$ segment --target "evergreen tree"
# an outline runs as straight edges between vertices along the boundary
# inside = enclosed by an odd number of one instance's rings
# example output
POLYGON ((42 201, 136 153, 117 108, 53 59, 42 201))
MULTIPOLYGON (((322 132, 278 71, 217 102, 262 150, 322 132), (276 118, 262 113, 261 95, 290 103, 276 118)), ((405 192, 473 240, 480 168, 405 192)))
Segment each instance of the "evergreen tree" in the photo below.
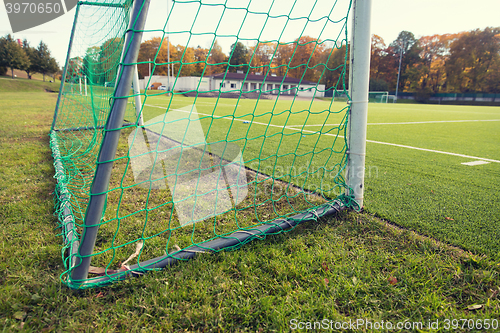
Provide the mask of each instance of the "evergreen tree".
POLYGON ((399 89, 402 90, 406 84, 411 85, 411 82, 407 82, 415 79, 415 74, 413 70, 414 65, 420 62, 419 54, 421 50, 418 45, 418 41, 415 37, 414 34, 408 31, 401 31, 398 36, 399 37, 388 46, 394 50, 394 56, 398 57, 400 64, 399 63, 401 70, 400 74, 399 89))
POLYGON ((248 67, 248 51, 245 45, 241 42, 237 42, 231 46, 231 49, 229 62, 230 66, 229 68, 229 72, 236 72, 239 70, 247 71, 248 67))
POLYGON ((23 49, 13 38, 9 33, 7 36, 0 38, 0 67, 11 67, 11 75, 14 79, 14 69, 24 70, 30 66, 30 62, 29 58, 26 53, 23 49))
POLYGON ((51 57, 51 55, 47 45, 41 41, 36 51, 36 60, 35 71, 39 73, 43 74, 43 81, 45 81, 45 74, 52 74, 58 71, 59 67, 55 59, 51 57))
POLYGON ((37 67, 37 63, 38 59, 37 56, 36 49, 30 46, 28 41, 25 39, 23 42, 23 48, 30 61, 30 65, 25 69, 26 74, 27 72, 28 79, 31 79, 33 74, 36 73, 37 67))

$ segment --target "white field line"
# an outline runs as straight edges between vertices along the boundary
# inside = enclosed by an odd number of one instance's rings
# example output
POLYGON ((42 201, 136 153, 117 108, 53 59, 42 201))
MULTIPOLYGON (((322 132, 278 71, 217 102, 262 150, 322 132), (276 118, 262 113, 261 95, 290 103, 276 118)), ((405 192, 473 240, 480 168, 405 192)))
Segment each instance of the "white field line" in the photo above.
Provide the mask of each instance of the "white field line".
MULTIPOLYGON (((487 122, 500 121, 500 119, 488 119, 484 120, 458 120, 436 121, 432 121, 410 122, 405 122, 383 123, 367 123, 367 125, 395 125, 416 124, 421 124, 442 123, 451 123, 472 122, 487 122)), ((332 126, 337 126, 340 124, 312 124, 310 125, 290 125, 289 127, 311 127, 332 126)))
POLYGON ((368 142, 386 145, 417 150, 436 153, 443 154, 460 157, 479 160, 491 162, 500 163, 500 160, 497 160, 479 157, 455 153, 441 151, 435 150, 416 147, 391 143, 382 142, 378 141, 370 140, 365 140, 368 142))
MULTIPOLYGON (((444 112, 458 114, 456 113, 473 114, 482 114, 487 115, 498 114, 498 112, 485 112, 467 111, 467 109, 459 110, 450 110, 436 109, 432 109, 412 108, 411 111, 420 111, 432 113, 433 112, 444 112)), ((409 110, 405 108, 391 108, 391 111, 395 110, 398 111, 402 111, 406 112, 409 110)))
POLYGON ((438 121, 431 121, 413 122, 409 122, 389 123, 368 123, 368 125, 390 125, 409 124, 421 124, 442 123, 452 123, 473 122, 485 122, 496 121, 500 121, 500 119, 487 119, 485 120, 458 120, 438 121))
MULTIPOLYGON (((497 160, 455 153, 436 150, 416 147, 412 146, 390 143, 372 140, 366 140, 367 142, 380 144, 416 150, 436 153, 466 158, 485 161, 497 163, 500 163, 500 160, 497 160)), ((261 125, 279 128, 283 128, 294 131, 298 131, 316 134, 318 133, 317 131, 303 130, 298 129, 291 126, 284 126, 286 127, 271 124, 252 121, 251 123, 261 125)), ((223 119, 242 122, 247 121, 242 119, 237 119, 230 117, 222 117, 216 116, 209 114, 197 113, 200 115, 212 117, 215 119, 223 119)), ((344 138, 345 136, 328 133, 322 133, 321 135, 344 138)), ((145 104, 145 106, 154 107, 167 110, 169 108, 153 105, 145 104)), ((170 110, 187 113, 191 113, 189 111, 177 109, 170 109, 170 110)))
MULTIPOLYGON (((247 121, 249 120, 237 119, 231 117, 215 116, 211 114, 205 114, 200 112, 196 112, 200 115, 211 117, 213 117, 213 119, 223 119, 227 120, 243 122, 247 121)), ((178 109, 169 109, 165 107, 147 104, 144 104, 145 106, 154 107, 162 109, 180 112, 187 113, 191 113, 191 111, 184 110, 178 109)), ((283 128, 283 126, 281 126, 253 121, 250 123, 255 124, 262 125, 279 128, 283 128)), ((307 132, 315 133, 315 131, 309 131, 307 132)), ((295 129, 290 129, 293 130, 298 131, 295 129)))

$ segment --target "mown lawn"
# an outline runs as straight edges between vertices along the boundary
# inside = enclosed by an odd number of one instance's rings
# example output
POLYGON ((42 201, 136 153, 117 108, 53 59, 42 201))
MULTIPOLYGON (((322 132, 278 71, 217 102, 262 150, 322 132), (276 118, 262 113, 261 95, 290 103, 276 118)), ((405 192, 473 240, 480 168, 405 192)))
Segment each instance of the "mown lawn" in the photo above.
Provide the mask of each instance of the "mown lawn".
MULTIPOLYGON (((0 138, 1 153, 0 198, 1 243, 0 252, 0 325, 3 331, 150 331, 224 331, 279 332, 292 330, 294 323, 327 320, 346 322, 361 319, 373 322, 422 322, 424 326, 439 319, 442 332, 447 319, 471 318, 475 324, 488 318, 491 326, 500 316, 500 267, 492 256, 478 250, 473 254, 389 225, 369 213, 346 212, 335 218, 300 226, 291 232, 251 243, 236 251, 200 256, 195 260, 103 288, 75 293, 60 283, 59 276, 62 272, 61 239, 53 211, 54 172, 48 138, 56 94, 44 92, 44 88, 0 80, 1 121, 0 138)), ((357 327, 359 332, 371 331, 366 325, 357 327)), ((462 332, 470 331, 461 326, 451 331, 462 332)), ((392 331, 416 331, 416 329, 396 329, 392 331)))

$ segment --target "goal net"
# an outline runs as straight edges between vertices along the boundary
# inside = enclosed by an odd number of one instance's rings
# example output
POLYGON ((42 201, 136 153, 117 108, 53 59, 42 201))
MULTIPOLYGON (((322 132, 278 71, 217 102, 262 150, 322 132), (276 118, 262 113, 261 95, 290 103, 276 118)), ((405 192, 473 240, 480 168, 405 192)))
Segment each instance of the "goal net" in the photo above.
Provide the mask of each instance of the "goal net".
POLYGON ((330 98, 322 98, 327 90, 346 91, 347 28, 351 1, 289 0, 263 1, 220 0, 202 1, 96 0, 78 3, 61 88, 50 136, 57 182, 56 209, 64 241, 62 282, 73 288, 88 288, 107 284, 129 276, 163 268, 177 261, 191 258, 196 254, 236 248, 256 238, 291 230, 303 221, 315 221, 349 206, 358 209, 346 183, 349 103, 333 103, 330 98))

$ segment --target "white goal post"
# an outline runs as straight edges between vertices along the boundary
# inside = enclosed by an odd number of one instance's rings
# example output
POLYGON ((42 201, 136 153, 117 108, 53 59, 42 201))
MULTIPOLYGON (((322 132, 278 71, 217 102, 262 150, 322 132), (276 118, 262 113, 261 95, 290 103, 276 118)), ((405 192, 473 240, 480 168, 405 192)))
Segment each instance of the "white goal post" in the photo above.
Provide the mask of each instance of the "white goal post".
POLYGON ((363 208, 365 165, 368 101, 371 47, 371 0, 353 0, 352 36, 350 48, 350 70, 349 85, 351 100, 351 108, 348 125, 348 157, 347 178, 349 195, 353 196, 360 209, 363 208))
POLYGON ((369 91, 368 95, 369 101, 369 102, 380 103, 387 103, 388 101, 389 92, 387 91, 369 91))

